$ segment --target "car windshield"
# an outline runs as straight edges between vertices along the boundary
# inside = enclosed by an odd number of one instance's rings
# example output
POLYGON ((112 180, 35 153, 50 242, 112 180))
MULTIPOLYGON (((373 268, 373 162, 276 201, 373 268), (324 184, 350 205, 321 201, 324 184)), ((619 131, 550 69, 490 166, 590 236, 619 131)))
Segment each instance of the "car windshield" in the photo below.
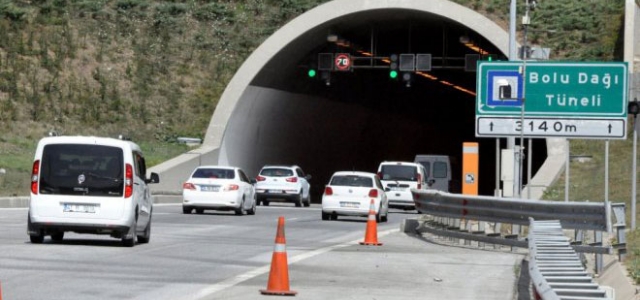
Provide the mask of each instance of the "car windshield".
POLYGON ((294 175, 292 170, 291 169, 281 168, 266 168, 261 171, 260 175, 264 176, 277 177, 289 177, 294 175))
POLYGON ((330 185, 335 186, 341 186, 364 187, 373 187, 373 182, 372 178, 368 177, 351 175, 345 175, 347 176, 340 175, 336 175, 331 180, 330 185))
POLYGON ((415 166, 403 165, 383 165, 381 169, 381 174, 382 180, 398 180, 413 181, 417 180, 416 176, 417 170, 415 166))
POLYGON ((41 164, 39 190, 40 194, 82 195, 105 196, 122 197, 124 188, 124 175, 123 150, 117 147, 96 145, 66 144, 51 144, 44 147, 41 164))
POLYGON ((234 170, 230 169, 208 168, 200 168, 196 170, 192 176, 192 178, 204 178, 225 179, 233 179, 235 178, 235 174, 234 170))

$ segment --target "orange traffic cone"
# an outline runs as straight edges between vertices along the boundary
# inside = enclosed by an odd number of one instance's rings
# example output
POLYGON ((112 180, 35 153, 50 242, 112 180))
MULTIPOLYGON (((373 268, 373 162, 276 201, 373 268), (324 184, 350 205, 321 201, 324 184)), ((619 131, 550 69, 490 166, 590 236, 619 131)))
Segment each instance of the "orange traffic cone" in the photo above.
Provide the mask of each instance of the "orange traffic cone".
POLYGON ((289 282, 285 235, 284 230, 284 217, 280 216, 278 220, 278 224, 274 250, 272 257, 271 267, 268 281, 267 290, 260 290, 261 294, 266 295, 270 295, 293 296, 297 294, 297 292, 289 290, 289 282))
POLYGON ((375 208, 374 199, 371 199, 370 206, 367 223, 365 235, 365 240, 359 244, 363 245, 367 245, 380 246, 383 244, 378 242, 377 237, 377 225, 375 208))

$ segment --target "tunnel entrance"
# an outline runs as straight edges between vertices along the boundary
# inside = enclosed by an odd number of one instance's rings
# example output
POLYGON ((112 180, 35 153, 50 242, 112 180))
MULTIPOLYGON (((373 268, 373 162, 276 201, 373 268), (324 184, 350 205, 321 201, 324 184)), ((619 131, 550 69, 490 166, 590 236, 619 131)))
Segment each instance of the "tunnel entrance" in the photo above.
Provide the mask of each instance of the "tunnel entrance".
MULTIPOLYGON (((249 87, 243 92, 230 117, 224 135, 221 150, 221 162, 243 167, 250 176, 255 176, 262 166, 268 164, 298 165, 311 176, 313 202, 319 202, 324 186, 335 171, 352 170, 375 172, 381 161, 413 161, 416 154, 442 154, 451 156, 455 186, 459 192, 460 186, 463 142, 478 142, 480 154, 479 194, 492 195, 495 189, 496 139, 475 137, 475 96, 476 84, 475 61, 466 61, 468 53, 483 59, 506 60, 505 55, 473 29, 435 14, 405 9, 382 9, 346 15, 329 21, 296 38, 271 58, 252 80, 249 87), (386 58, 402 54, 431 54, 431 70, 427 72, 407 72, 411 80, 402 80, 403 71, 395 80, 389 76, 389 65, 384 65, 386 58), (374 57, 380 58, 374 67, 355 66, 348 71, 330 71, 323 74, 318 68, 319 53, 348 53, 355 61, 361 58, 374 57), (308 75, 309 69, 317 70, 315 78, 308 75)), ((545 139, 534 139, 532 167, 533 174, 541 166, 547 156, 545 139)), ((500 148, 506 148, 506 139, 500 139, 500 148)))

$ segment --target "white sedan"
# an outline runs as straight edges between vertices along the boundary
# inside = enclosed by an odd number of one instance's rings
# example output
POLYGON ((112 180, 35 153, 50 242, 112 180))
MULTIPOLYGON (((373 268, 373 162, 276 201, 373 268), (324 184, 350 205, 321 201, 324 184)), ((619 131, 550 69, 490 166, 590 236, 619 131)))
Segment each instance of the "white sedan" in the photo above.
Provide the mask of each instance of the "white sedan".
POLYGON ((388 218, 388 200, 381 183, 377 175, 373 173, 353 171, 341 171, 333 174, 328 185, 325 188, 322 200, 322 220, 337 219, 338 215, 349 216, 358 216, 367 217, 369 213, 372 199, 374 200, 374 208, 377 222, 386 222, 388 218))
POLYGON ((230 210, 234 211, 236 215, 241 215, 245 212, 250 215, 254 215, 256 211, 256 196, 254 186, 255 180, 251 180, 246 175, 242 169, 235 167, 213 166, 200 166, 195 169, 190 177, 183 185, 183 214, 189 214, 195 209, 196 213, 200 214, 207 210, 230 210))

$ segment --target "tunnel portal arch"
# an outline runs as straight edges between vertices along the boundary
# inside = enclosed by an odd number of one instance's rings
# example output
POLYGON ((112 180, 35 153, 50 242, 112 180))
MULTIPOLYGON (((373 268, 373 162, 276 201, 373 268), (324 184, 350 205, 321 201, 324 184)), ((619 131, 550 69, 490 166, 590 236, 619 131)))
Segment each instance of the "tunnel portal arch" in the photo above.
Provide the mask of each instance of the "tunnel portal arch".
POLYGON ((508 53, 509 35, 502 28, 486 17, 468 8, 446 0, 436 0, 428 1, 416 0, 394 1, 340 0, 335 0, 319 6, 303 14, 286 24, 266 40, 249 56, 236 73, 223 93, 213 115, 204 140, 204 146, 210 148, 217 148, 221 146, 225 129, 232 112, 244 91, 263 68, 281 49, 309 31, 335 19, 350 15, 380 10, 401 9, 434 14, 461 24, 476 31, 494 45, 503 53, 508 53))
MULTIPOLYGON (((243 63, 231 80, 222 95, 212 117, 204 139, 202 147, 157 167, 165 179, 163 189, 169 190, 179 188, 181 183, 196 165, 206 164, 239 165, 251 176, 256 175, 261 165, 277 163, 272 156, 264 155, 277 142, 265 143, 265 132, 295 131, 296 124, 307 122, 322 123, 322 119, 310 112, 323 109, 339 119, 352 119, 350 124, 333 125, 310 126, 303 130, 318 131, 326 130, 352 132, 378 130, 377 128, 354 128, 354 124, 372 123, 371 113, 354 110, 349 104, 342 103, 327 109, 321 96, 302 95, 293 91, 284 91, 268 87, 272 84, 277 87, 278 72, 274 70, 273 65, 287 66, 298 52, 311 51, 319 36, 326 36, 328 27, 348 24, 353 21, 373 16, 380 19, 392 18, 401 23, 403 14, 444 20, 448 23, 467 28, 490 44, 493 49, 504 54, 508 52, 509 37, 507 32, 486 17, 468 8, 446 0, 369 1, 365 0, 335 0, 316 7, 290 21, 263 42, 243 63), (274 119, 284 112, 285 117, 293 119, 286 127, 274 125, 274 119), (281 98, 288 98, 284 105, 281 98)), ((351 154, 349 149, 343 149, 332 157, 325 149, 304 148, 307 143, 304 134, 296 133, 300 143, 287 145, 279 149, 279 155, 287 156, 293 154, 282 162, 286 165, 315 154, 323 155, 326 160, 338 159, 342 156, 351 154)), ((323 136, 316 142, 331 148, 339 148, 345 143, 370 143, 370 138, 360 137, 361 141, 353 142, 331 136, 323 136)), ((316 178, 315 187, 323 187, 327 179, 327 170, 316 178)), ((400 130, 411 132, 415 126, 411 122, 399 126, 400 130)), ((366 165, 353 156, 349 162, 355 168, 366 165)), ((560 154, 556 146, 549 152, 549 142, 543 155, 560 154)), ((345 170, 351 166, 345 163, 340 167, 345 170)), ((327 162, 312 162, 317 167, 327 162)), ((370 148, 381 147, 374 142, 370 148)), ((363 149, 352 149, 357 152, 363 149)), ((493 181, 486 178, 485 182, 493 181)), ((371 164, 366 167, 371 170, 371 164)))

